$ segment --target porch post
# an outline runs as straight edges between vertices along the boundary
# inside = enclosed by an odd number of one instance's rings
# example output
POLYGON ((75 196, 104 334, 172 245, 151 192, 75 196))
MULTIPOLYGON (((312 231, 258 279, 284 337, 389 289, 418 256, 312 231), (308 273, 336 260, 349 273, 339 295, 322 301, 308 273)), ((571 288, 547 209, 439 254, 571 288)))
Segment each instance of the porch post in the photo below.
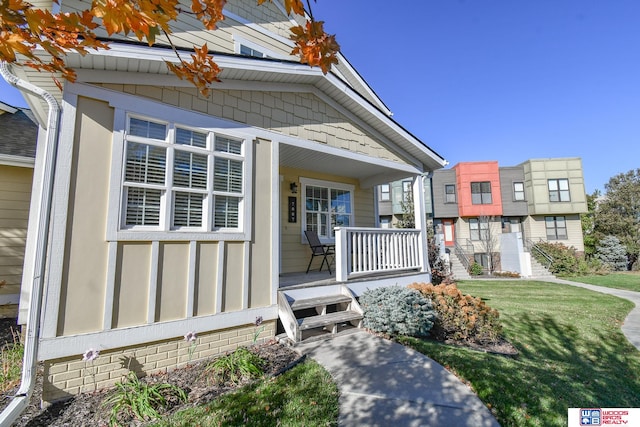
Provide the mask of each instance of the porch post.
POLYGON ((347 281, 348 270, 347 263, 347 230, 338 226, 335 230, 335 255, 336 281, 341 282, 347 281))
POLYGON ((413 183, 414 219, 416 229, 420 230, 419 239, 419 255, 422 267, 420 272, 430 272, 430 267, 428 261, 427 230, 426 212, 424 204, 424 184, 423 180, 425 179, 423 175, 414 176, 413 183))

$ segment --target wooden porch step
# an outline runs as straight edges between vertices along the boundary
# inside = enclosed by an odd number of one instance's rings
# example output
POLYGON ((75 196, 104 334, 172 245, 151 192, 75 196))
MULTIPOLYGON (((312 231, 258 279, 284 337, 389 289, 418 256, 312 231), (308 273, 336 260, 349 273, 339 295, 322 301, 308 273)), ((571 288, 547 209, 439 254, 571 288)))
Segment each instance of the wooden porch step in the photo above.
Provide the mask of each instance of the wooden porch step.
POLYGON ((355 311, 341 311, 337 312, 314 316, 298 319, 299 330, 306 330, 331 325, 335 325, 340 323, 344 323, 362 319, 363 317, 361 314, 355 311))
POLYGON ((350 303, 353 299, 349 296, 341 294, 337 294, 335 295, 329 295, 310 298, 294 300, 294 301, 290 303, 291 309, 295 311, 300 310, 311 308, 320 307, 329 305, 343 303, 350 303))

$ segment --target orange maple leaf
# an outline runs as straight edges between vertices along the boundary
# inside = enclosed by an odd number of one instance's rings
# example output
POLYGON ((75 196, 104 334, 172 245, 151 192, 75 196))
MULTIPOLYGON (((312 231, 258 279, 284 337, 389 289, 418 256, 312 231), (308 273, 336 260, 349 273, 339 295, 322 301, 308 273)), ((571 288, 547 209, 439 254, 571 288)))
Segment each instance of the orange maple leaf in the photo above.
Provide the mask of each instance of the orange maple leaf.
POLYGON ((335 40, 335 35, 328 35, 323 28, 324 21, 308 21, 305 26, 296 26, 291 28, 292 36, 290 37, 296 45, 290 54, 294 55, 298 55, 301 63, 307 63, 311 66, 319 66, 325 75, 329 71, 332 65, 338 63, 337 54, 341 48, 335 40))

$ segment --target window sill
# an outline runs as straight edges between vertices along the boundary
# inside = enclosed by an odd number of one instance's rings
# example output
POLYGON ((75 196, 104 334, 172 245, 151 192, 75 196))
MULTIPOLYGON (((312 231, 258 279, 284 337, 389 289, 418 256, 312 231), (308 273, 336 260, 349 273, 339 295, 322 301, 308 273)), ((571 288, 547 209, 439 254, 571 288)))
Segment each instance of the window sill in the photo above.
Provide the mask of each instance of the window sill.
POLYGON ((107 241, 198 241, 245 241, 249 239, 245 232, 207 232, 185 231, 157 231, 147 230, 141 231, 122 230, 107 236, 107 241))

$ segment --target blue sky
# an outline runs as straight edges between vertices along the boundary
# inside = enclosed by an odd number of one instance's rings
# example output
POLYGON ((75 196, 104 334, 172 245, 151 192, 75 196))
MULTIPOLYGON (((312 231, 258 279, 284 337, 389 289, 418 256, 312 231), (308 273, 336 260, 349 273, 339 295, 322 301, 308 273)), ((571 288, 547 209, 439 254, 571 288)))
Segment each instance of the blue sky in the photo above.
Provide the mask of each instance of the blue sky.
MULTIPOLYGON (((512 166, 531 158, 562 157, 582 157, 587 193, 603 188, 610 177, 640 167, 640 0, 418 0, 395 2, 376 0, 319 0, 311 5, 316 19, 325 20, 326 30, 336 34, 344 54, 392 111, 398 122, 453 164, 463 161, 497 160, 501 166, 512 166)), ((0 79, 0 100, 13 105, 24 105, 24 101, 0 79)))

